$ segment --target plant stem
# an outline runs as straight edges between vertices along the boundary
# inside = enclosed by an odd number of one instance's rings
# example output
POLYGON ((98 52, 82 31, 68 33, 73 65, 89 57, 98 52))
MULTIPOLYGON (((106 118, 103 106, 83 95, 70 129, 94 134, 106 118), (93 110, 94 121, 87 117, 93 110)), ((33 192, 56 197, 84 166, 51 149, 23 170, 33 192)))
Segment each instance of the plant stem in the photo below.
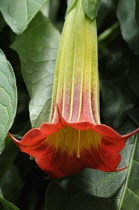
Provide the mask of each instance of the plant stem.
POLYGON ((98 40, 100 42, 101 42, 107 39, 114 33, 115 35, 114 34, 114 38, 116 34, 117 36, 117 32, 116 32, 118 28, 119 30, 119 23, 117 22, 115 23, 111 26, 111 27, 107 29, 102 33, 99 35, 98 40))

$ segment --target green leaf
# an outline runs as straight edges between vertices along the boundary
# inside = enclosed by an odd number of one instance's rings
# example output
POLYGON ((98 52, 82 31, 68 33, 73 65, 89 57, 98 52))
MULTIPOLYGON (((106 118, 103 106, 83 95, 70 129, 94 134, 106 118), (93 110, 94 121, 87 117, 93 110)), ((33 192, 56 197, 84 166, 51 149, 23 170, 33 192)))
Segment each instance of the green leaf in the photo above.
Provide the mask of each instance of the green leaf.
MULTIPOLYGON (((123 206, 123 202, 126 198, 125 189, 123 192, 123 187, 127 173, 129 174, 131 171, 131 163, 133 163, 133 157, 135 150, 136 144, 136 140, 134 145, 130 142, 122 152, 123 160, 120 165, 123 166, 128 165, 129 159, 130 157, 130 163, 129 168, 118 172, 104 172, 97 170, 90 169, 86 169, 80 173, 72 176, 66 177, 60 179, 56 179, 51 182, 48 188, 46 195, 46 210, 56 209, 61 210, 62 208, 67 210, 78 209, 84 210, 85 209, 93 209, 91 208, 104 210, 108 209, 117 210, 119 206, 123 206), (132 150, 132 155, 131 153, 132 150)), ((138 174, 138 171, 134 171, 138 168, 135 168, 132 173, 138 174)), ((136 192, 139 187, 137 184, 136 192)), ((132 176, 130 180, 133 183, 132 176)), ((135 179, 134 175, 133 179, 135 179)), ((138 180, 137 175, 137 182, 138 180)), ((128 203, 127 201, 124 202, 128 203)), ((126 189, 126 184, 125 187, 126 189)), ((133 202, 132 205, 133 207, 133 202)))
POLYGON ((114 79, 110 78, 112 79, 105 80, 101 82, 101 90, 102 103, 101 107, 103 111, 102 115, 103 115, 105 125, 106 124, 107 124, 115 129, 116 129, 123 124, 127 117, 127 112, 128 114, 129 110, 133 108, 138 100, 133 93, 132 90, 129 85, 128 81, 128 77, 124 73, 118 76, 114 79))
POLYGON ((136 0, 136 8, 135 12, 136 20, 139 27, 139 0, 136 0))
MULTIPOLYGON (((114 32, 116 33, 116 31, 115 31, 105 39, 104 35, 104 41, 102 36, 102 38, 103 42, 99 44, 99 51, 99 55, 101 59, 99 64, 100 66, 100 79, 101 101, 101 122, 110 126, 115 129, 117 129, 122 126, 125 121, 127 121, 127 118, 129 111, 135 107, 138 102, 138 99, 134 93, 129 82, 129 78, 128 74, 129 68, 131 64, 131 54, 133 55, 128 47, 125 43, 121 36, 116 37, 113 41, 109 42, 112 37, 114 32)), ((133 74, 134 70, 131 65, 131 70, 133 74)), ((121 134, 126 134, 126 132, 124 133, 121 134)), ((131 130, 127 131, 130 132, 131 130)))
POLYGON ((55 65, 56 58, 59 44, 60 36, 59 32, 56 30, 49 20, 45 18, 42 14, 38 14, 34 19, 27 29, 23 35, 17 36, 15 41, 12 46, 13 50, 14 48, 20 57, 22 72, 25 82, 31 98, 29 110, 30 110, 30 116, 33 127, 39 127, 41 123, 49 121, 50 108, 53 82, 53 77, 55 65))
MULTIPOLYGON (((6 210, 21 210, 19 208, 14 205, 10 202, 6 200, 5 199, 0 197, 0 204, 2 204, 3 208, 1 209, 6 210)), ((0 207, 1 207, 1 206, 0 205, 0 207)))
POLYGON ((1 154, 0 159, 0 183, 1 181, 1 180, 3 176, 8 169, 9 167, 13 162, 18 153, 19 150, 18 149, 14 142, 13 142, 9 136, 8 135, 5 141, 6 142, 5 146, 5 149, 3 153, 1 154))
POLYGON ((128 77, 130 84, 131 87, 135 95, 139 98, 139 69, 138 71, 139 65, 139 56, 134 56, 130 65, 130 68, 128 73, 128 77))
POLYGON ((0 209, 5 210, 18 210, 20 209, 15 206, 10 202, 5 199, 4 199, 1 189, 0 190, 0 209))
POLYGON ((34 17, 36 14, 48 0, 11 0, 13 1, 5 0, 1 0, 0 3, 0 9, 7 23, 15 33, 21 34, 27 27, 29 23, 34 17))
POLYGON ((91 20, 95 19, 97 15, 97 11, 100 0, 82 0, 83 2, 83 6, 86 14, 91 20))
POLYGON ((105 26, 105 22, 108 16, 114 9, 113 1, 105 0, 101 0, 98 8, 97 15, 97 27, 98 29, 103 26, 102 25, 103 23, 105 26))
POLYGON ((68 0, 68 4, 67 13, 69 13, 73 8, 77 2, 79 0, 68 0))
MULTIPOLYGON (((19 156, 17 161, 17 158, 16 161, 17 164, 10 164, 8 170, 6 170, 0 181, 1 185, 2 192, 3 196, 3 198, 13 203, 19 204, 19 202, 22 190, 23 190, 24 182, 25 180, 23 178, 22 176, 24 176, 25 176, 26 170, 26 169, 22 172, 20 170, 20 169, 21 168, 17 167, 19 163, 17 162, 21 161, 22 166, 23 165, 23 161, 26 167, 28 167, 27 163, 23 160, 20 160, 19 156), (15 193, 12 192, 16 192, 16 197, 15 194, 15 193), (22 173, 22 175, 21 177, 21 173, 22 173)), ((14 157, 14 154, 13 155, 14 157)))
POLYGON ((118 5, 117 12, 117 16, 119 20, 121 28, 122 35, 124 39, 127 43, 132 51, 136 54, 138 54, 139 52, 139 26, 137 24, 135 16, 135 0, 119 0, 118 5))
POLYGON ((0 51, 0 153, 3 151, 4 147, 4 140, 7 134, 7 133, 11 126, 13 122, 16 110, 17 102, 17 97, 16 82, 12 67, 1 50, 0 51))
POLYGON ((60 5, 60 0, 54 1, 56 0, 51 0, 49 3, 49 15, 50 19, 54 22, 56 22, 56 20, 57 18, 60 5))
POLYGON ((0 189, 0 197, 3 198, 3 193, 2 195, 1 187, 0 189))
POLYGON ((139 127, 139 107, 137 107, 139 106, 135 107, 131 110, 128 112, 128 115, 137 126, 139 127))
POLYGON ((135 140, 131 155, 130 160, 129 166, 128 168, 128 172, 126 180, 123 191, 121 195, 120 201, 119 204, 119 210, 136 209, 138 209, 139 205, 139 175, 138 177, 139 171, 139 157, 138 153, 139 143, 139 137, 137 134, 135 140))
MULTIPOLYGON (((105 198, 93 195, 93 192, 97 191, 97 185, 91 181, 89 180, 87 176, 85 178, 84 176, 80 177, 78 175, 78 180, 74 175, 73 181, 72 179, 69 183, 66 179, 65 182, 68 186, 65 190, 64 187, 59 184, 57 180, 53 180, 49 186, 46 195, 46 206, 45 210, 57 209, 58 210, 64 209, 67 210, 72 210, 72 209, 76 210, 80 209, 81 210, 87 209, 91 210, 92 208, 96 210, 99 209, 104 210, 108 209, 117 210, 114 198, 114 195, 109 198, 105 198), (82 186, 84 186, 80 190, 79 183, 81 187, 82 186)), ((100 183, 98 183, 98 187, 100 184, 100 188, 103 187, 105 188, 105 184, 103 185, 100 183)), ((86 174, 90 172, 86 170, 86 174)), ((97 175, 99 174, 94 174, 97 175)), ((64 184, 64 179, 63 182, 64 184)))
POLYGON ((6 24, 6 23, 0 11, 0 31, 6 24))

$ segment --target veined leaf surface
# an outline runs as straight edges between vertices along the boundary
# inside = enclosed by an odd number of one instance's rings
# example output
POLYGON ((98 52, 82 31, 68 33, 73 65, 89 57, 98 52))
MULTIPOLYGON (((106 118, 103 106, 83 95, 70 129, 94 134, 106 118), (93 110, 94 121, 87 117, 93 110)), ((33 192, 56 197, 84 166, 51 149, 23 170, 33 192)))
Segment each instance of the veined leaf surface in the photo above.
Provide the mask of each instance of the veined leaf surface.
POLYGON ((17 97, 16 82, 14 74, 12 67, 9 62, 6 58, 3 52, 0 49, 0 153, 3 151, 4 147, 4 141, 8 131, 10 128, 13 122, 15 115, 17 104, 17 97))
POLYGON ((139 27, 136 21, 135 11, 136 5, 136 4, 135 0, 129 1, 131 0, 119 0, 118 2, 117 15, 121 28, 122 35, 124 39, 127 43, 131 49, 135 54, 138 54, 139 52, 139 27))
POLYGON ((29 23, 33 18, 36 14, 41 8, 48 0, 11 0, 13 1, 7 0, 1 0, 0 3, 0 9, 7 23, 15 33, 20 34, 26 29, 29 23))
POLYGON ((17 36, 15 41, 11 47, 16 50, 20 58, 23 77, 30 95, 31 100, 29 110, 30 108, 30 117, 33 127, 39 127, 41 123, 49 121, 49 117, 51 101, 52 90, 53 82, 53 78, 58 47, 59 45, 60 35, 58 31, 54 27, 48 19, 46 19, 41 13, 36 16, 23 35, 17 36))

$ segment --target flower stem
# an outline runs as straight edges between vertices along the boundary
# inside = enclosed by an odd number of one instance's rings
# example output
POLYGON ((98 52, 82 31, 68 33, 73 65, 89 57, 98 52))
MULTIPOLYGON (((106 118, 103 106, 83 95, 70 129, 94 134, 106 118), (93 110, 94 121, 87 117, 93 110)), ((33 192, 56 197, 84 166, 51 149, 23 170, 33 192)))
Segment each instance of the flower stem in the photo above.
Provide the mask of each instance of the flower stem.
POLYGON ((115 38, 116 34, 117 36, 117 31, 119 35, 119 23, 117 22, 115 23, 111 26, 111 27, 107 29, 102 33, 99 35, 98 40, 100 42, 104 41, 109 38, 113 33, 115 38))

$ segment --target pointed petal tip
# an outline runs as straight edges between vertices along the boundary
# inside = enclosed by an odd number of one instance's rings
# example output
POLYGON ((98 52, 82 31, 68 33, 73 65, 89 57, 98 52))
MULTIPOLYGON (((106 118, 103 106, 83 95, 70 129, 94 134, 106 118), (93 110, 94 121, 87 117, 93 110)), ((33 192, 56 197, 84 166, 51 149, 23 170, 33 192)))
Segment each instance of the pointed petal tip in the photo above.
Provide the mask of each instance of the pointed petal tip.
POLYGON ((116 171, 121 171, 127 168, 128 168, 128 166, 124 166, 126 167, 116 169, 116 171))
POLYGON ((7 135, 16 143, 18 143, 18 141, 9 131, 7 135))
POLYGON ((126 139, 135 134, 138 132, 139 132, 139 128, 138 128, 133 131, 127 134, 126 134, 122 136, 126 138, 126 139))

